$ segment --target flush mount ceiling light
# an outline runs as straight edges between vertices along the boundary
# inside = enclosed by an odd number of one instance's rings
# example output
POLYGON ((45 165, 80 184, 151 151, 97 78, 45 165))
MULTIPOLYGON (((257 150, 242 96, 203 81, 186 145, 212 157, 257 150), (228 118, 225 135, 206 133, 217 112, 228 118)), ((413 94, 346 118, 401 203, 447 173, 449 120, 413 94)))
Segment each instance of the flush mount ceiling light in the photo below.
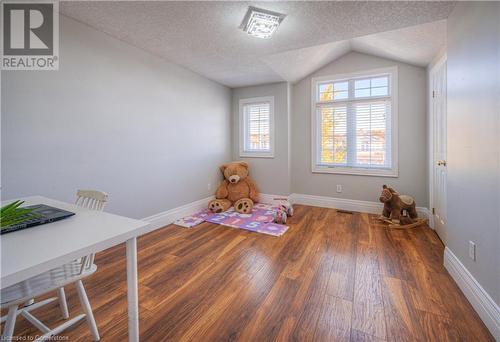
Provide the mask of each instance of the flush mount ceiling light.
POLYGON ((250 6, 246 14, 240 27, 242 30, 255 37, 267 39, 271 37, 286 15, 279 13, 257 8, 250 6))

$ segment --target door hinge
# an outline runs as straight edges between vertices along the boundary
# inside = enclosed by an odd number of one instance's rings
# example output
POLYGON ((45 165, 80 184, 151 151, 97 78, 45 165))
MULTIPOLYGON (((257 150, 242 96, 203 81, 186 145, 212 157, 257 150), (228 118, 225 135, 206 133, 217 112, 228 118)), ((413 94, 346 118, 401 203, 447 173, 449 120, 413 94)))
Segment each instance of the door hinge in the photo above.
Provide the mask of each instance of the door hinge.
POLYGON ((432 98, 435 98, 435 92, 433 89, 432 94, 432 98))
POLYGON ((432 208, 432 214, 435 215, 435 208, 432 208))

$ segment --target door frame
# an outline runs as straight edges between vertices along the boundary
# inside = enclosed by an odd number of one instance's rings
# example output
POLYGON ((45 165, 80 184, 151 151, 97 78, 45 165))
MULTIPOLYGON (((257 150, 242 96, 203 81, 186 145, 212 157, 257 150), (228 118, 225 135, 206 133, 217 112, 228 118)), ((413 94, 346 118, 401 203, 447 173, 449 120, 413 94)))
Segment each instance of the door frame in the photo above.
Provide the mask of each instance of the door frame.
POLYGON ((428 120, 429 118, 428 127, 429 128, 428 135, 428 143, 429 141, 428 150, 428 174, 429 184, 428 188, 429 192, 429 226, 433 229, 435 229, 434 220, 434 215, 432 210, 434 207, 434 161, 435 157, 434 152, 434 123, 435 115, 432 103, 433 99, 433 95, 432 76, 443 64, 447 62, 447 54, 445 53, 429 68, 428 75, 428 120))

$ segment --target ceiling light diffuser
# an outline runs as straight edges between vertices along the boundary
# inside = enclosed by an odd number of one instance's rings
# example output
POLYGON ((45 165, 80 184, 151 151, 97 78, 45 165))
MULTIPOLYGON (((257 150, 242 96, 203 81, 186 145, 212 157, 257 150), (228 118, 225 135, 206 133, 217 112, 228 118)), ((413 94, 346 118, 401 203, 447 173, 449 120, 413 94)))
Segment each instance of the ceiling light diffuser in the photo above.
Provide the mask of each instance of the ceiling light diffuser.
POLYGON ((240 27, 242 29, 250 35, 260 38, 267 39, 271 37, 286 15, 279 13, 257 8, 250 6, 246 14, 240 27))

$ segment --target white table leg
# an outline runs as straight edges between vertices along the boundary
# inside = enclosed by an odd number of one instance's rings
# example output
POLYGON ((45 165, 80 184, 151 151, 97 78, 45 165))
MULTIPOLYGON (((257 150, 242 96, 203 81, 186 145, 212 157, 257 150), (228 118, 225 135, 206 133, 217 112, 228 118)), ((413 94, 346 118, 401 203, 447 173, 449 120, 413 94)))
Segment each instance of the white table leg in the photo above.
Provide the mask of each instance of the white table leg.
POLYGON ((128 315, 129 337, 129 342, 139 342, 139 320, 138 297, 137 257, 137 240, 135 237, 126 241, 127 272, 127 283, 128 305, 128 315))

